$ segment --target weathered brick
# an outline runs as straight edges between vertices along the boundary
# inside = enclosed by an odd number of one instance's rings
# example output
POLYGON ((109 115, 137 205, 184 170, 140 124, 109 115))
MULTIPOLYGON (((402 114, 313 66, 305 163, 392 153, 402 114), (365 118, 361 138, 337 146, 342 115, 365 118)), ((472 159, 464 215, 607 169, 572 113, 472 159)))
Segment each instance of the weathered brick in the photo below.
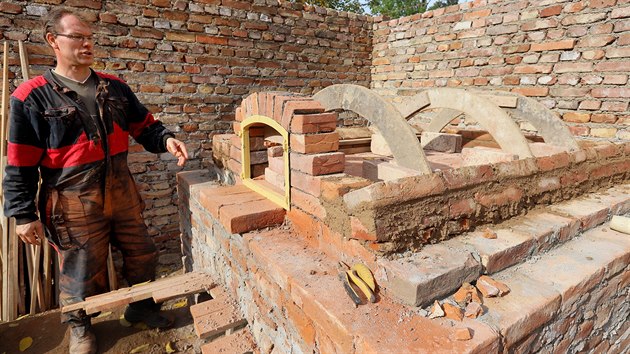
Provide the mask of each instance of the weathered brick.
POLYGON ((294 115, 291 121, 291 132, 299 134, 317 133, 326 132, 331 132, 335 130, 337 125, 337 114, 333 112, 328 113, 314 114, 303 115, 303 114, 294 115))
POLYGON ((545 87, 521 87, 519 88, 515 88, 510 91, 521 94, 525 96, 534 97, 542 97, 547 96, 549 92, 549 88, 545 87))
POLYGON ((531 51, 543 51, 560 50, 573 49, 577 41, 573 39, 569 39, 567 40, 563 40, 554 42, 538 43, 532 43, 531 47, 531 51))
POLYGON ((585 123, 590 121, 591 115, 590 113, 569 112, 565 113, 564 113, 562 117, 564 121, 570 122, 585 123))
POLYGON ((598 98, 630 98, 630 88, 620 87, 618 88, 594 88, 591 92, 591 96, 598 98))
POLYGON ((14 4, 7 2, 0 2, 0 12, 14 14, 19 14, 23 12, 22 6, 15 4, 14 4))
POLYGON ((314 176, 328 174, 343 172, 345 160, 345 154, 341 152, 334 152, 332 153, 326 153, 307 155, 296 153, 291 153, 290 158, 291 168, 314 176))
POLYGON ((290 137, 290 146, 291 150, 297 152, 305 154, 337 151, 339 147, 339 137, 338 133, 334 132, 333 133, 311 134, 306 135, 302 134, 292 134, 290 137))

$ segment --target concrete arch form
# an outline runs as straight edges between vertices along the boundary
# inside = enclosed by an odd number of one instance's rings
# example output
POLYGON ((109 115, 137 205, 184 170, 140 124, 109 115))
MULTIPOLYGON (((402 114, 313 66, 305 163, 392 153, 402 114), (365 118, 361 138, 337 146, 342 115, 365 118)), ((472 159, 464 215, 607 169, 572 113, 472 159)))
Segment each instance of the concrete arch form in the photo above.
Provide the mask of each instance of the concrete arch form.
POLYGON ((337 84, 325 88, 314 95, 313 99, 321 103, 327 111, 341 109, 352 111, 360 115, 377 127, 390 148, 395 161, 399 166, 411 169, 427 175, 432 172, 421 146, 413 130, 407 123, 402 114, 389 102, 374 92, 362 86, 349 84, 337 84))
POLYGON ((533 156, 526 140, 519 127, 505 111, 485 97, 461 89, 443 88, 437 88, 424 91, 401 102, 400 107, 406 107, 404 111, 414 113, 422 110, 432 108, 445 108, 445 114, 440 114, 437 119, 431 122, 427 131, 440 132, 451 120, 457 116, 456 112, 463 112, 483 126, 505 152, 511 153, 525 159, 533 156))
POLYGON ((517 98, 517 102, 516 107, 503 108, 515 116, 529 123, 536 128, 538 132, 543 138, 545 143, 563 148, 569 151, 580 150, 579 146, 568 128, 560 118, 553 112, 536 100, 516 93, 506 92, 492 92, 499 96, 508 96, 517 98))

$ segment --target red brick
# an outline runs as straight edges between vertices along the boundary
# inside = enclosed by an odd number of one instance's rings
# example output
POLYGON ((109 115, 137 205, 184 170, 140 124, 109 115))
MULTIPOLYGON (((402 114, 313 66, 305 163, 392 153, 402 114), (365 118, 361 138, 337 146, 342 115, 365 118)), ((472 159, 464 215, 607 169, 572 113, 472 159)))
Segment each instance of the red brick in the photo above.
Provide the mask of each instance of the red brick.
POLYGON ((630 88, 623 88, 594 88, 591 92, 591 96, 599 98, 630 98, 630 88))
POLYGON ((456 190, 461 188, 486 182, 493 180, 494 176, 492 165, 482 165, 480 166, 466 166, 459 168, 446 170, 442 172, 443 177, 446 183, 446 187, 451 190, 456 190))
POLYGON ((306 212, 319 218, 323 220, 326 216, 326 211, 317 198, 307 193, 301 191, 295 188, 291 188, 291 204, 296 206, 300 208, 306 212))
POLYGON ((320 234, 322 233, 320 223, 322 222, 311 215, 306 213, 298 208, 293 208, 287 213, 287 217, 291 222, 293 228, 298 235, 311 244, 316 245, 320 234))
POLYGON ((236 160, 232 159, 229 159, 228 162, 228 169, 236 174, 239 178, 242 172, 242 166, 240 162, 236 160))
POLYGON ((321 184, 321 194, 322 198, 328 201, 334 201, 340 198, 347 193, 353 190, 365 187, 373 183, 365 178, 354 176, 346 176, 344 177, 330 177, 322 179, 321 184))
POLYGON ((268 112, 270 106, 270 101, 274 102, 271 105, 273 108, 273 114, 272 118, 277 122, 282 125, 285 129, 290 130, 288 124, 283 126, 283 114, 285 109, 285 105, 289 102, 299 100, 304 100, 308 98, 304 97, 298 96, 291 94, 285 94, 268 95, 267 108, 268 112))
POLYGON ((333 112, 328 113, 301 115, 294 115, 291 121, 291 132, 301 134, 313 133, 328 132, 334 131, 336 129, 337 121, 337 113, 333 112))
POLYGON ((203 208, 212 214, 218 219, 220 208, 225 207, 223 206, 265 199, 263 196, 242 185, 237 186, 206 188, 200 190, 199 195, 199 201, 203 208))
POLYGON ((543 97, 547 96, 549 92, 549 88, 545 87, 521 87, 517 88, 514 88, 510 91, 521 94, 525 96, 534 97, 543 97))
POLYGON ((293 100, 285 103, 282 113, 281 120, 279 121, 284 128, 290 131, 290 124, 293 117, 297 114, 312 114, 323 113, 325 110, 322 105, 318 101, 310 100, 293 100))
POLYGON ((345 154, 341 152, 335 152, 331 153, 324 153, 320 154, 306 155, 291 152, 290 159, 291 168, 314 176, 328 174, 343 172, 345 161, 345 154))
POLYGON ((596 123, 603 123, 614 124, 616 121, 616 116, 613 114, 592 114, 591 118, 591 122, 596 123))
POLYGON ((568 113, 564 113, 562 117, 564 121, 571 122, 581 123, 585 123, 590 121, 591 114, 590 113, 570 112, 566 112, 568 113))
POLYGON ((228 232, 233 233, 242 233, 271 226, 282 224, 284 220, 285 210, 269 200, 256 200, 235 204, 222 206, 219 210, 219 219, 228 232))
POLYGON ((570 40, 565 40, 553 42, 539 43, 531 43, 531 51, 541 51, 562 50, 573 49, 577 41, 573 39, 568 39, 570 40))
POLYGON ((536 164, 540 171, 548 171, 565 167, 569 165, 571 161, 569 155, 566 153, 560 153, 549 156, 540 157, 536 159, 536 164))
POLYGON ((292 134, 290 137, 290 144, 291 150, 301 153, 317 153, 337 151, 339 147, 339 135, 335 132, 331 133, 313 134, 308 135, 300 134, 292 134))
POLYGON ((588 4, 590 5, 587 5, 591 8, 612 8, 617 2, 617 0, 590 0, 588 4))
POLYGON ((227 45, 228 41, 228 39, 224 37, 222 37, 206 35, 197 34, 196 37, 196 42, 201 43, 215 45, 227 45))
POLYGON ((284 310, 286 317, 293 326, 295 326, 300 336, 300 339, 304 341, 308 345, 311 347, 315 347, 315 329, 312 323, 309 319, 300 308, 295 305, 292 301, 287 301, 283 303, 284 310))
POLYGON ((464 20, 468 20, 482 18, 487 17, 491 14, 492 10, 490 9, 482 9, 484 10, 479 10, 471 12, 465 13, 463 18, 464 20))
POLYGON ((568 186, 577 185, 582 183, 588 180, 588 174, 584 172, 580 171, 581 172, 573 171, 569 171, 569 172, 565 174, 560 177, 560 183, 564 186, 568 186))
POLYGON ((140 60, 144 61, 149 59, 149 55, 150 54, 141 52, 126 50, 128 49, 122 50, 113 50, 110 54, 112 57, 126 59, 140 60))
POLYGON ((350 217, 351 233, 351 237, 359 240, 376 241, 379 239, 373 232, 369 232, 368 230, 358 218, 352 216, 350 217))
POLYGON ((264 171, 264 179, 273 186, 274 186, 280 190, 284 190, 285 186, 285 175, 274 171, 267 167, 264 171))
POLYGON ((521 199, 523 195, 523 191, 515 186, 511 186, 506 188, 499 192, 491 194, 478 192, 475 196, 475 200, 481 205, 487 208, 491 208, 499 207, 510 204, 514 204, 518 203, 521 199))
POLYGON ((452 218, 457 218, 463 216, 469 216, 474 215, 476 209, 476 205, 475 201, 471 198, 465 198, 467 199, 455 200, 449 200, 449 216, 452 218))
POLYGON ((630 71, 630 61, 604 61, 602 62, 598 62, 595 66, 594 71, 599 72, 606 72, 610 71, 615 72, 626 72, 630 71))
POLYGON ((301 173, 297 171, 292 171, 291 178, 291 186, 299 189, 313 196, 318 197, 321 195, 321 177, 316 177, 312 175, 301 173))
POLYGON ((18 14, 22 13, 22 6, 19 5, 6 2, 0 2, 0 12, 14 14, 18 14))
POLYGON ((535 245, 535 240, 530 236, 520 232, 516 232, 506 229, 491 230, 497 234, 497 239, 488 239, 482 236, 483 232, 480 231, 471 233, 469 238, 465 238, 464 242, 471 245, 481 257, 481 261, 485 268, 487 274, 493 274, 523 261, 531 252, 535 245))
POLYGON ((554 5, 556 6, 551 6, 543 9, 539 11, 539 16, 543 18, 546 17, 559 15, 561 13, 563 5, 554 5))

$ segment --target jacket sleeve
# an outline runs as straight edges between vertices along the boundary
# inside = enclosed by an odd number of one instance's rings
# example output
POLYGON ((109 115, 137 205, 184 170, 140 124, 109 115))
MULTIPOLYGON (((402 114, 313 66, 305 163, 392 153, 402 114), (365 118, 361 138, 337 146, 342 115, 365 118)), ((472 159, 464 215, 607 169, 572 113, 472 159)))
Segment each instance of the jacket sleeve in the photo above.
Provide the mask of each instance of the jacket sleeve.
POLYGON ((44 145, 41 141, 36 129, 39 113, 17 98, 11 96, 10 128, 7 149, 7 164, 3 181, 4 209, 5 217, 15 217, 17 224, 24 224, 38 219, 35 200, 38 187, 39 173, 39 166, 44 150, 44 145))
POLYGON ((174 134, 167 129, 161 122, 155 119, 145 106, 141 104, 136 96, 127 85, 125 85, 126 95, 129 102, 128 122, 130 135, 148 151, 155 153, 162 153, 167 152, 166 145, 166 139, 169 137, 174 137, 174 134))

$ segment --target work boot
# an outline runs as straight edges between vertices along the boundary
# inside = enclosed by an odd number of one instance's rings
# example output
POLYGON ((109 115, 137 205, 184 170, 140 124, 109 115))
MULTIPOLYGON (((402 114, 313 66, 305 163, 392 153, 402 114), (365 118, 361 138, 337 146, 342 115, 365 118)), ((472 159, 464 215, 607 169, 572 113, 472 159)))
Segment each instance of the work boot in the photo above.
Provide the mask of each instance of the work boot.
POLYGON ((167 328, 172 326, 173 321, 161 315, 160 312, 161 304, 157 304, 151 299, 147 299, 129 304, 125 311, 124 316, 125 320, 131 323, 144 322, 148 327, 155 328, 167 328))
POLYGON ((90 324, 84 325, 79 325, 71 326, 70 338, 69 345, 69 354, 92 354, 96 353, 97 349, 96 337, 92 331, 90 324))

